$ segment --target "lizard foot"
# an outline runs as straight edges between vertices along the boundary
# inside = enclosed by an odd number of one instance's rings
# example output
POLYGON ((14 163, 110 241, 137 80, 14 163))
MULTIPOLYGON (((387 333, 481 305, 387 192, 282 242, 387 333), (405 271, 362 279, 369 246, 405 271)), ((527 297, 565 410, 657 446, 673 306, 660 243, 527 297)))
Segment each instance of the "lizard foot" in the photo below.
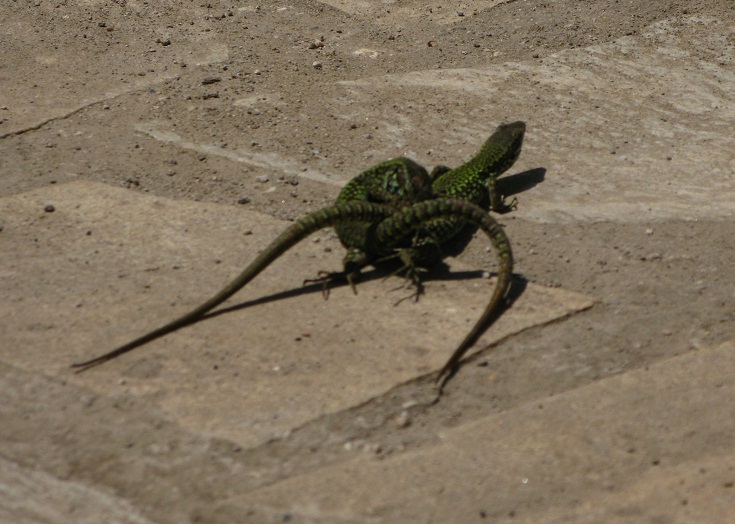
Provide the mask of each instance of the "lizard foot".
POLYGON ((505 196, 499 196, 498 201, 492 202, 490 207, 491 211, 495 212, 499 214, 504 214, 517 209, 518 203, 517 198, 513 197, 509 204, 505 204, 505 196))
POLYGON ((330 289, 329 285, 334 282, 342 281, 346 280, 352 289, 354 294, 358 294, 355 283, 355 279, 356 273, 352 272, 344 272, 346 271, 337 272, 319 271, 317 278, 304 280, 302 285, 304 285, 315 283, 322 283, 322 294, 325 300, 329 298, 330 289))
POLYGON ((518 202, 517 198, 513 197, 510 203, 506 204, 504 195, 500 194, 497 190, 497 179, 492 179, 489 184, 489 192, 488 190, 490 205, 490 210, 499 214, 504 214, 517 209, 518 202))
POLYGON ((398 300, 393 306, 397 306, 406 300, 412 299, 415 303, 419 301, 420 296, 424 294, 425 290, 421 278, 421 273, 429 271, 427 269, 420 267, 410 264, 412 265, 407 265, 394 272, 394 274, 404 272, 404 277, 405 281, 402 285, 395 288, 391 291, 395 291, 401 289, 409 289, 413 288, 414 292, 409 295, 398 300))
POLYGON ((414 283, 408 282, 407 284, 397 287, 393 291, 400 289, 404 289, 408 287, 414 287, 414 292, 398 300, 394 303, 394 307, 405 301, 410 299, 415 302, 419 301, 420 296, 424 294, 425 290, 424 286, 419 282, 414 283))
POLYGON ((412 249, 398 249, 396 253, 382 260, 394 258, 400 258, 404 264, 385 278, 388 278, 402 273, 405 281, 402 285, 395 288, 391 291, 402 289, 413 288, 414 292, 409 295, 398 300, 394 305, 395 306, 406 300, 411 299, 415 302, 418 302, 420 296, 424 294, 424 287, 422 283, 421 274, 427 272, 428 270, 415 264, 414 259, 414 253, 412 249))

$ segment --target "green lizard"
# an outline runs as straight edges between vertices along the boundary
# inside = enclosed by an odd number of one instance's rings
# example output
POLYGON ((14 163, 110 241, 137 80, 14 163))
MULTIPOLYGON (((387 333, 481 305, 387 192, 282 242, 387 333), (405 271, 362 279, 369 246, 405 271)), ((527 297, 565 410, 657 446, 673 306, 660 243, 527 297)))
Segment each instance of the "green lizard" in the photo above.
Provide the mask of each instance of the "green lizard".
MULTIPOLYGON (((352 179, 339 194, 336 203, 343 203, 359 201, 387 203, 398 209, 404 206, 430 198, 447 197, 465 200, 499 213, 505 213, 515 207, 515 199, 507 206, 502 196, 498 193, 496 183, 498 177, 510 168, 520 155, 526 127, 524 122, 517 122, 500 125, 471 160, 454 169, 443 166, 434 167, 430 176, 422 166, 407 158, 397 158, 372 167, 352 179)), ((391 257, 384 253, 375 253, 365 249, 364 243, 368 230, 376 225, 363 222, 337 225, 335 229, 347 252, 344 262, 344 271, 339 273, 320 272, 325 278, 305 282, 321 281, 325 283, 333 278, 345 276, 355 291, 354 280, 361 268, 377 259, 400 257, 406 276, 416 288, 415 299, 424 292, 419 277, 420 266, 433 264, 442 258, 441 246, 450 240, 462 229, 466 222, 461 218, 448 219, 442 216, 422 225, 420 234, 411 239, 410 245, 402 245, 398 238, 389 244, 399 247, 391 257)))
MULTIPOLYGON (((499 125, 473 158, 455 169, 438 166, 432 170, 432 191, 438 196, 455 198, 470 202, 499 213, 504 213, 514 208, 517 202, 514 198, 508 206, 497 190, 497 178, 511 167, 520 155, 526 128, 525 122, 518 121, 499 125)), ((498 252, 500 263, 497 282, 492 296, 480 318, 440 371, 437 377, 441 389, 446 382, 456 371, 461 358, 479 338, 494 317, 500 313, 510 290, 513 263, 510 245, 504 232, 498 226, 494 231, 495 239, 494 246, 498 252)), ((420 225, 425 237, 416 239, 410 249, 401 252, 401 258, 411 271, 416 264, 430 262, 442 256, 438 247, 455 237, 467 222, 463 217, 427 220, 420 225)), ((473 223, 479 225, 480 217, 474 217, 473 223)), ((417 286, 417 293, 421 293, 421 288, 417 286)))
MULTIPOLYGON (((378 224, 366 237, 365 247, 372 252, 386 252, 393 249, 393 243, 409 236, 425 222, 440 218, 451 219, 460 218, 476 224, 487 234, 498 254, 500 266, 499 277, 491 303, 473 331, 481 331, 481 326, 506 295, 512 272, 512 257, 508 240, 503 230, 494 219, 480 208, 469 202, 453 199, 440 198, 421 202, 397 211, 392 205, 363 202, 351 202, 330 206, 306 216, 290 226, 265 249, 256 258, 242 273, 211 298, 188 313, 101 356, 73 365, 80 372, 113 359, 149 342, 179 329, 194 322, 236 293, 282 254, 312 233, 322 228, 353 221, 378 224)), ((468 347, 469 334, 447 363, 441 374, 451 372, 468 347)))
MULTIPOLYGON (((508 212, 515 207, 515 198, 508 206, 497 190, 497 178, 514 164, 521 152, 526 126, 523 121, 499 125, 474 157, 454 170, 444 166, 436 166, 430 174, 432 198, 447 197, 479 206, 500 213, 508 212)), ((428 218, 420 223, 420 227, 406 233, 412 235, 410 245, 406 248, 395 235, 390 241, 385 240, 379 245, 393 245, 404 266, 406 276, 415 286, 414 296, 417 300, 423 291, 419 275, 420 266, 430 265, 443 258, 442 245, 450 241, 461 231, 468 221, 463 215, 447 213, 434 218, 428 218)), ((507 236, 493 220, 495 238, 493 244, 499 256, 498 282, 482 316, 456 350, 437 376, 437 381, 442 381, 442 386, 456 370, 460 359, 479 338, 493 318, 500 313, 510 287, 512 272, 512 253, 507 236)), ((394 229, 393 222, 407 217, 397 213, 377 227, 379 232, 383 226, 394 229)), ((476 206, 471 222, 489 232, 482 225, 483 217, 476 214, 476 206)), ((343 239, 343 244, 349 248, 349 239, 343 239)), ((426 181, 420 177, 422 188, 426 181)))
MULTIPOLYGON (((387 203, 397 209, 397 213, 377 226, 380 232, 383 226, 392 229, 393 221, 410 216, 401 214, 398 210, 407 204, 430 198, 448 197, 477 205, 498 213, 508 212, 515 207, 515 198, 508 206, 497 190, 497 178, 511 167, 520 155, 526 128, 525 122, 518 121, 499 125, 473 158, 453 170, 443 165, 435 167, 430 176, 423 167, 408 158, 398 158, 370 168, 350 181, 340 193, 336 202, 374 201, 387 203)), ((377 225, 364 222, 337 225, 335 229, 347 252, 342 273, 325 273, 324 282, 338 276, 346 276, 354 291, 354 278, 366 264, 395 256, 400 256, 406 276, 416 288, 413 297, 418 298, 423 292, 420 276, 420 266, 429 265, 443 258, 441 248, 461 231, 467 222, 464 216, 447 214, 421 222, 418 228, 406 230, 404 238, 399 238, 396 230, 390 238, 381 237, 376 249, 366 248, 365 240, 369 237, 368 232, 377 225)), ((459 360, 477 340, 493 317, 498 314, 510 287, 512 272, 512 254, 508 240, 498 226, 494 245, 501 261, 495 290, 482 316, 462 342, 438 375, 437 380, 450 376, 456 370, 459 360)), ((473 223, 478 225, 481 219, 474 215, 473 223)))
POLYGON ((280 235, 237 277, 214 296, 197 308, 165 325, 97 358, 74 365, 81 371, 105 362, 196 321, 237 292, 278 257, 308 235, 325 227, 335 226, 340 233, 340 237, 349 249, 344 261, 344 272, 327 274, 327 277, 315 280, 325 282, 338 275, 345 276, 353 287, 352 275, 371 261, 373 257, 366 253, 374 254, 381 250, 375 244, 374 234, 378 223, 395 212, 401 204, 406 205, 429 198, 431 181, 425 169, 410 159, 397 158, 377 165, 356 176, 342 190, 335 205, 324 208, 299 220, 280 235), (376 204, 369 207, 353 204, 376 204))

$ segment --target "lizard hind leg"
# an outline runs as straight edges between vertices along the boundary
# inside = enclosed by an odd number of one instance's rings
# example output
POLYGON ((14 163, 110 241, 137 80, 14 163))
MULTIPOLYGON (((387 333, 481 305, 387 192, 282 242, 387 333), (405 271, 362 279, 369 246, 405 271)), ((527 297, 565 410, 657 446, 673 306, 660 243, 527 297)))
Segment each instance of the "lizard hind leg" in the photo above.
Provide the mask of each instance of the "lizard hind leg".
POLYGON ((329 299, 330 289, 329 284, 347 277, 341 272, 331 272, 323 270, 319 270, 316 278, 308 279, 304 279, 302 286, 305 286, 309 284, 322 284, 322 295, 325 300, 329 299))
POLYGON ((317 278, 304 280, 303 285, 314 283, 321 283, 323 287, 322 292, 325 301, 329 296, 329 285, 335 282, 342 282, 346 281, 350 286, 354 294, 357 295, 356 281, 358 280, 361 269, 369 263, 369 258, 365 252, 357 248, 349 248, 343 262, 344 266, 342 271, 332 272, 322 270, 318 272, 317 278))
POLYGON ((394 276, 401 274, 404 278, 405 282, 400 286, 396 287, 393 291, 401 289, 412 289, 415 291, 409 295, 398 300, 394 305, 396 306, 406 300, 411 299, 416 303, 424 293, 425 289, 423 284, 422 273, 429 272, 426 266, 420 265, 419 260, 429 266, 433 261, 442 259, 441 257, 427 256, 430 253, 439 253, 440 246, 432 240, 428 238, 423 238, 419 241, 417 236, 414 240, 413 247, 401 248, 396 248, 394 253, 379 260, 381 262, 397 258, 400 262, 400 266, 387 277, 394 276))
POLYGON ((398 300, 393 306, 397 306, 404 301, 410 299, 418 303, 420 296, 424 294, 425 288, 422 281, 421 274, 429 271, 424 267, 420 266, 416 263, 417 257, 415 248, 403 248, 397 250, 396 256, 400 259, 403 265, 392 274, 403 273, 405 281, 403 285, 396 288, 394 290, 409 288, 413 288, 414 292, 409 295, 398 300))

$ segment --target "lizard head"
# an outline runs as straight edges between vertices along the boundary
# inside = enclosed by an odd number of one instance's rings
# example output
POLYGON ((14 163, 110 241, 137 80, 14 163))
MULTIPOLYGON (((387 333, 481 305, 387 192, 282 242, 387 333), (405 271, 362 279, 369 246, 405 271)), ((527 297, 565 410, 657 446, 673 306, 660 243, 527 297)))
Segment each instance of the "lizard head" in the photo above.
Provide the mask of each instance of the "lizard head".
POLYGON ((488 139, 481 150, 479 155, 492 157, 494 161, 492 163, 497 174, 504 172, 513 165, 520 155, 524 136, 526 129, 526 123, 519 121, 511 123, 499 125, 496 130, 488 139))

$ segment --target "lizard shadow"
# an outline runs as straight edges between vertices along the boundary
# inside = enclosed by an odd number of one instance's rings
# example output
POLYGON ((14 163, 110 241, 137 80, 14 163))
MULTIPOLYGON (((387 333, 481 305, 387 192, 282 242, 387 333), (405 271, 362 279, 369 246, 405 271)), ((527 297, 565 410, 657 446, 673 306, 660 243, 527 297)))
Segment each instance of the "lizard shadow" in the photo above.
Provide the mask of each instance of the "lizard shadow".
MULTIPOLYGON (((222 308, 206 314, 192 324, 225 314, 272 302, 292 298, 317 292, 322 293, 326 290, 320 282, 282 291, 222 308)), ((441 261, 427 269, 423 276, 423 282, 457 281, 483 278, 488 272, 484 270, 471 270, 453 271, 445 262, 441 261)), ((400 268, 400 264, 386 263, 361 273, 357 286, 361 283, 379 279, 386 279, 395 275, 396 270, 400 268)), ((329 284, 326 289, 327 293, 333 289, 349 286, 346 281, 336 281, 329 284)), ((400 298, 395 305, 405 301, 400 298)), ((395 290, 400 289, 404 286, 398 286, 395 290)), ((510 292, 513 294, 513 283, 510 292)), ((492 271, 492 275, 497 274, 492 271)))
MULTIPOLYGON (((324 293, 326 289, 327 294, 333 289, 348 286, 348 282, 340 280, 329 283, 326 288, 320 283, 314 283, 295 288, 282 291, 216 310, 206 314, 194 323, 224 314, 245 309, 259 305, 318 292, 324 293)), ((371 269, 362 273, 358 282, 367 281, 390 276, 390 272, 383 267, 371 269)))
POLYGON ((546 169, 540 167, 503 177, 497 179, 497 187, 499 192, 506 196, 512 196, 531 189, 545 180, 546 169))
MULTIPOLYGON (((191 324, 226 314, 263 304, 316 292, 324 292, 323 284, 310 284, 297 288, 283 291, 237 304, 211 312, 191 324)), ((525 291, 529 281, 522 275, 514 273, 503 307, 496 309, 478 332, 477 337, 469 341, 470 346, 476 344, 480 337, 498 318, 502 316, 525 291)), ((485 270, 476 270, 452 271, 448 265, 442 261, 428 269, 423 282, 467 280, 477 278, 481 278, 487 274, 485 270)), ((504 337, 464 357, 443 379, 439 387, 439 392, 434 402, 438 402, 441 397, 445 385, 454 377, 461 367, 485 357, 488 350, 497 346, 508 337, 504 337)), ((391 263, 372 269, 361 274, 360 281, 368 281, 378 279, 384 279, 394 274, 390 267, 391 263)), ((330 289, 348 286, 347 282, 333 282, 327 287, 330 289)), ((394 306, 401 304, 406 298, 395 301, 394 306)))
MULTIPOLYGON (((338 280, 328 284, 326 288, 320 282, 282 291, 222 308, 206 314, 192 324, 225 314, 276 301, 292 298, 317 292, 322 293, 335 289, 348 286, 347 280, 338 280)), ((458 271, 452 272, 444 262, 440 262, 428 269, 423 278, 423 282, 438 281, 465 280, 475 278, 481 278, 486 272, 482 270, 458 271)), ((362 272, 356 284, 359 290, 360 283, 381 279, 387 279, 395 274, 400 265, 389 262, 362 272)))

